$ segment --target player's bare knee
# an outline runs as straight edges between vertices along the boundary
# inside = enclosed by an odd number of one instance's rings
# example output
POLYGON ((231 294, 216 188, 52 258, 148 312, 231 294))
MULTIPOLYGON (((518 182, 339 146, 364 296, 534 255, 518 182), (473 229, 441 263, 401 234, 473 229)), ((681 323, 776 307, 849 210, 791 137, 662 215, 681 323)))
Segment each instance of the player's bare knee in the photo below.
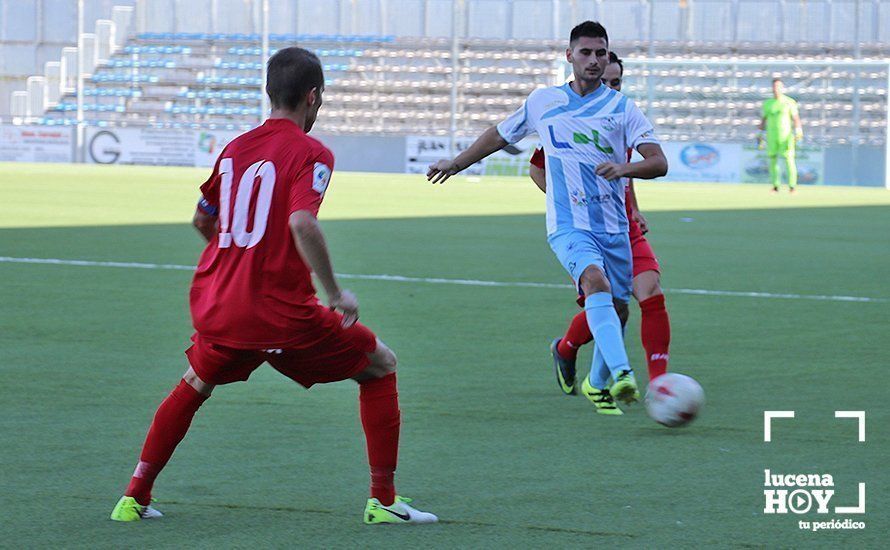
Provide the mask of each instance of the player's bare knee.
POLYGON ((638 302, 642 302, 650 298, 663 294, 660 284, 660 275, 655 270, 650 270, 642 273, 633 279, 633 293, 638 302))
POLYGON ((396 371, 398 360, 396 354, 378 338, 376 349, 368 355, 370 363, 365 372, 372 377, 382 377, 387 375, 396 371))
POLYGON ((579 285, 584 294, 589 296, 596 293, 605 292, 611 292, 610 284, 604 272, 598 266, 592 265, 586 268, 579 279, 579 285))
POLYGON ((384 353, 382 359, 380 363, 380 367, 388 374, 396 371, 398 360, 397 356, 395 354, 391 349, 387 348, 384 353))

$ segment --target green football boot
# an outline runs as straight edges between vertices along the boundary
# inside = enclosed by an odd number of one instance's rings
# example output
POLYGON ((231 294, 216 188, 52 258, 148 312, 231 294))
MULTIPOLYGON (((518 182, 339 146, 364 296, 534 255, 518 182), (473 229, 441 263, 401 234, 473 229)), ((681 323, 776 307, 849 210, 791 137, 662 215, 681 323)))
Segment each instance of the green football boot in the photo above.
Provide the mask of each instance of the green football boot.
POLYGON ((399 496, 396 496, 392 505, 384 506, 380 501, 375 498, 369 498, 364 511, 364 523, 369 525, 378 524, 416 524, 435 523, 438 519, 436 515, 418 510, 409 505, 412 499, 399 496))
POLYGON ((576 361, 562 358, 558 352, 559 338, 556 338, 551 342, 550 349, 554 364, 554 368, 558 384, 563 393, 567 395, 572 395, 576 394, 575 382, 576 378, 576 361))
POLYGON ((592 386, 589 381, 588 377, 584 377, 581 387, 581 392, 595 405, 597 413, 607 415, 622 415, 623 413, 616 405, 610 393, 608 388, 600 390, 592 386))
POLYGON ((133 497, 123 496, 114 508, 111 514, 110 518, 115 521, 121 521, 125 522, 138 521, 144 519, 153 519, 163 517, 162 513, 150 506, 144 506, 139 504, 133 497))
POLYGON ((632 370, 623 370, 618 374, 609 390, 612 398, 625 404, 631 404, 640 400, 640 394, 632 370))

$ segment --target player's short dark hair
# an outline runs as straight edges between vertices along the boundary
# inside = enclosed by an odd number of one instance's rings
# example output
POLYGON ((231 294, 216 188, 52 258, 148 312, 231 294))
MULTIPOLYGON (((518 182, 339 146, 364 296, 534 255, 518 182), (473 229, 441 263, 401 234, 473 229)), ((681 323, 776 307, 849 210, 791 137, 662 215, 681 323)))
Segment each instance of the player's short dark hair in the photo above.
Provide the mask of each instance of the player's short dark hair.
POLYGON ((277 51, 269 60, 267 66, 267 74, 266 91, 274 108, 281 108, 291 110, 296 110, 301 102, 312 88, 323 89, 324 81, 323 71, 319 58, 313 53, 305 49, 297 47, 288 47, 277 51))
POLYGON ((782 78, 778 76, 775 77, 771 79, 773 84, 777 82, 783 82, 782 78))
POLYGON ((580 37, 599 38, 604 38, 608 45, 609 39, 605 27, 598 22, 590 21, 589 20, 581 23, 574 27, 571 32, 569 44, 571 48, 577 41, 580 37))
POLYGON ((609 53, 609 64, 618 63, 620 71, 620 74, 623 78, 623 72, 624 70, 623 66, 623 62, 615 52, 611 51, 609 53))

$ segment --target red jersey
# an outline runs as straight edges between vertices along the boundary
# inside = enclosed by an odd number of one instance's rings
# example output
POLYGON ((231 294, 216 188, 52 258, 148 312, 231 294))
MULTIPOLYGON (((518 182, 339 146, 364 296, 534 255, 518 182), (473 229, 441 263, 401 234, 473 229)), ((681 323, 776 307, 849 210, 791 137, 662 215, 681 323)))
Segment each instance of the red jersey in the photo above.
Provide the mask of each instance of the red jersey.
POLYGON ((198 207, 210 214, 219 216, 219 230, 201 255, 190 291, 190 305, 194 327, 204 340, 229 347, 247 349, 280 348, 299 348, 312 345, 322 336, 319 329, 337 319, 324 315, 311 280, 310 271, 296 248, 289 225, 289 217, 294 211, 305 210, 316 216, 329 182, 333 167, 333 155, 322 143, 306 135, 292 120, 270 118, 261 126, 237 137, 223 149, 210 177, 201 187, 202 197, 198 207))

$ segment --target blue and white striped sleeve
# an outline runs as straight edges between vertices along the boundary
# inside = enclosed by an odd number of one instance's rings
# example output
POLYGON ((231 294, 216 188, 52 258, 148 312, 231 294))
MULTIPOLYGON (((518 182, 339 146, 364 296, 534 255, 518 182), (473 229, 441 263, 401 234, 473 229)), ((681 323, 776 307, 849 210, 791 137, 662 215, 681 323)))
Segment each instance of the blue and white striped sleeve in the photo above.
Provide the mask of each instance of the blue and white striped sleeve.
POLYGON ((511 144, 519 141, 523 138, 535 132, 534 128, 530 123, 528 116, 528 98, 521 107, 497 125, 497 131, 504 140, 511 144))
POLYGON ((636 150, 642 144, 649 143, 660 144, 655 132, 652 124, 632 100, 628 99, 625 118, 625 138, 627 146, 636 150))

